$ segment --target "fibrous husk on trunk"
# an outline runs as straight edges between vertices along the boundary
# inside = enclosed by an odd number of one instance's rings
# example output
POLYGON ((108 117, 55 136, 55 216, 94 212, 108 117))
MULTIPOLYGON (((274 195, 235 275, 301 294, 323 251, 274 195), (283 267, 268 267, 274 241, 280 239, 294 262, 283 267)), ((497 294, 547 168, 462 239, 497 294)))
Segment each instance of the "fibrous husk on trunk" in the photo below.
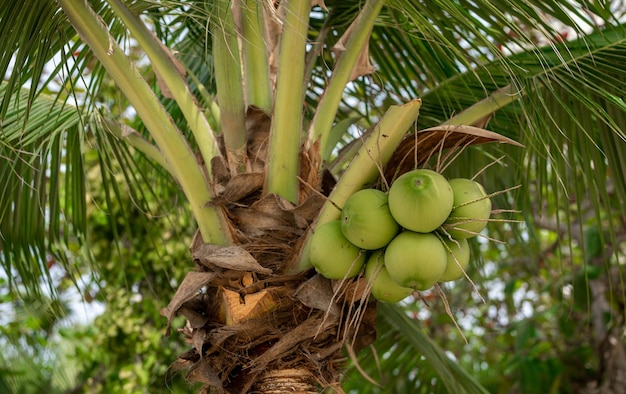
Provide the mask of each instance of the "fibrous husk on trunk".
POLYGON ((328 280, 310 271, 294 275, 267 273, 265 268, 256 263, 244 263, 254 254, 273 255, 272 259, 267 258, 268 264, 276 269, 278 261, 286 261, 290 254, 275 248, 269 253, 257 244, 250 243, 250 252, 236 252, 243 256, 244 262, 227 267, 233 248, 245 250, 247 245, 239 247, 217 247, 203 244, 198 235, 191 251, 198 271, 189 274, 170 304, 163 312, 170 320, 176 314, 184 315, 189 321, 181 331, 193 349, 180 357, 177 363, 191 368, 186 378, 205 383, 207 391, 210 386, 224 392, 249 392, 255 383, 266 388, 278 375, 283 383, 293 382, 293 376, 298 376, 302 385, 328 386, 338 382, 342 365, 346 362, 341 345, 349 339, 354 347, 366 346, 375 339, 375 311, 364 297, 335 299, 336 291, 328 280), (315 376, 309 374, 281 375, 285 371, 318 371, 315 376), (358 324, 351 317, 358 308, 366 310, 358 324))
MULTIPOLYGON (((300 198, 295 205, 275 195, 263 193, 263 169, 267 159, 266 143, 270 125, 269 116, 253 108, 248 112, 249 156, 252 172, 233 176, 214 165, 215 197, 214 203, 226 213, 235 243, 229 246, 206 245, 198 232, 191 247, 191 256, 196 269, 187 275, 169 305, 160 312, 168 319, 168 335, 170 322, 177 315, 184 315, 188 322, 180 331, 192 348, 180 356, 173 366, 175 370, 187 369, 187 380, 203 383, 202 392, 242 393, 247 392, 315 392, 317 388, 330 387, 338 388, 342 369, 348 359, 343 345, 349 345, 351 355, 371 344, 376 338, 376 318, 375 303, 370 299, 364 279, 359 277, 343 281, 331 281, 310 270, 295 274, 285 272, 286 268, 298 253, 308 229, 325 201, 324 185, 332 187, 333 180, 318 174, 314 161, 319 155, 317 146, 301 153, 300 198)), ((407 137, 385 168, 384 176, 388 179, 417 166, 438 151, 487 141, 514 142, 477 128, 456 127, 427 130, 407 137)))
POLYGON ((271 371, 261 376, 255 386, 255 392, 267 394, 281 394, 291 392, 303 393, 304 394, 310 393, 314 394, 318 392, 315 384, 315 380, 309 370, 299 369, 284 369, 286 370, 271 371))

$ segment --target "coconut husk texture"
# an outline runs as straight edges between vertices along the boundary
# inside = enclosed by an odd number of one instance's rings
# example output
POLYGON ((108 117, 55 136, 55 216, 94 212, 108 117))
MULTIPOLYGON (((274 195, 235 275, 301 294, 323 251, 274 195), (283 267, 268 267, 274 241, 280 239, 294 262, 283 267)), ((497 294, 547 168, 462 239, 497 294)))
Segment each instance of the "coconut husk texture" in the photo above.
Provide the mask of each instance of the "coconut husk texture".
MULTIPOLYGON (((327 173, 318 173, 315 161, 320 156, 315 147, 301 153, 301 183, 299 203, 293 204, 275 195, 262 193, 271 118, 259 110, 252 109, 247 112, 249 172, 232 176, 219 159, 212 163, 216 205, 225 212, 234 242, 228 246, 218 246, 204 243, 198 232, 190 248, 194 269, 187 274, 168 306, 160 312, 168 319, 167 335, 173 318, 179 315, 186 317, 186 325, 179 330, 191 348, 180 355, 173 365, 173 371, 185 370, 188 381, 202 383, 201 393, 247 393, 317 392, 321 389, 331 387, 338 393, 342 369, 351 355, 376 340, 376 304, 369 296, 363 277, 341 281, 331 281, 315 273, 313 269, 302 272, 292 270, 308 230, 314 221, 334 183, 334 178, 327 173)), ((420 165, 413 158, 424 160, 441 150, 490 141, 510 142, 500 136, 481 129, 457 127, 433 129, 405 137, 385 169, 384 176, 390 179, 420 165)))

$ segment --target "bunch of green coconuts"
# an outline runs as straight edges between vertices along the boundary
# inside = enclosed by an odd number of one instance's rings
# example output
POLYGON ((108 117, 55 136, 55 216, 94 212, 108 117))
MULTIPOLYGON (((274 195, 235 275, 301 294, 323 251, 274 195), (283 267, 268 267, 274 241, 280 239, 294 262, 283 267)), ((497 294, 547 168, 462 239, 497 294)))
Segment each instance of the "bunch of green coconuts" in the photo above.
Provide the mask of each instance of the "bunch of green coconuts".
POLYGON ((437 172, 427 169, 416 169, 399 176, 392 184, 387 193, 377 189, 363 189, 350 196, 343 207, 340 220, 331 221, 317 227, 310 238, 310 260, 316 271, 326 278, 340 280, 358 275, 363 269, 374 297, 381 301, 393 303, 402 300, 414 290, 425 290, 440 282, 452 281, 463 277, 470 260, 470 251, 467 239, 477 235, 486 225, 491 213, 491 202, 482 185, 472 180, 464 178, 447 179, 437 172))

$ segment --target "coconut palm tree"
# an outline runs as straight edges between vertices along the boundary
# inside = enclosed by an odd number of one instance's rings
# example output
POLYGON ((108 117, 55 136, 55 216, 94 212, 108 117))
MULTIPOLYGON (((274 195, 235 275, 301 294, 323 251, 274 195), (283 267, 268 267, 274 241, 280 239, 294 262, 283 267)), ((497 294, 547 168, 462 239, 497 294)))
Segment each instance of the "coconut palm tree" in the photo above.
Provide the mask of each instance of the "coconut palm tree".
MULTIPOLYGON (((187 368, 189 379, 223 392, 315 392, 320 386, 338 389, 346 354, 353 355, 376 340, 376 316, 380 313, 394 330, 402 331, 430 362, 450 392, 480 392, 484 391, 425 337, 415 333, 397 308, 387 305, 377 309, 361 279, 331 281, 315 274, 308 260, 309 239, 317 227, 339 218, 340 208, 350 195, 367 186, 385 190, 396 176, 416 167, 430 167, 451 175, 476 176, 487 190, 500 191, 521 185, 518 190, 493 194, 494 205, 503 212, 489 227, 492 240, 516 227, 513 218, 533 224, 536 195, 551 202, 545 213, 557 212, 568 200, 585 196, 597 202, 618 198, 602 220, 613 229, 616 213, 625 212, 626 180, 623 171, 626 106, 624 102, 626 31, 616 10, 603 3, 510 2, 505 10, 489 1, 294 1, 222 0, 210 1, 34 0, 24 4, 3 0, 0 13, 3 82, 0 86, 1 261, 13 285, 34 296, 55 293, 46 263, 53 257, 73 273, 71 254, 79 249, 89 254, 85 155, 97 155, 106 198, 115 199, 126 190, 148 214, 155 212, 144 192, 166 203, 183 195, 197 224, 187 276, 162 312, 169 322, 179 314, 188 319, 182 333, 191 346, 176 362, 176 368, 187 368), (538 174, 534 183, 524 182, 530 172, 538 174)), ((519 242, 527 235, 513 231, 519 242)))

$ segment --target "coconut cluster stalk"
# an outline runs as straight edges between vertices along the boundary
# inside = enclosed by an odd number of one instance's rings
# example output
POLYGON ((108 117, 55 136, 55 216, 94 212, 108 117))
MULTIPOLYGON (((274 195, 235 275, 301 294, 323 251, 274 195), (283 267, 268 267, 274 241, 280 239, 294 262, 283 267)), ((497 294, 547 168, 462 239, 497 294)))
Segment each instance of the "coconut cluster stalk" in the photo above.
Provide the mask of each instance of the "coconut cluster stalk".
MULTIPOLYGON (((410 126, 414 123, 418 115, 422 100, 417 99, 400 106, 393 106, 388 109, 381 119, 374 127, 373 131, 363 143, 324 204, 312 227, 320 226, 328 222, 338 219, 341 213, 341 208, 350 196, 356 192, 373 183, 382 173, 382 169, 402 140, 410 126)), ((295 265, 295 270, 302 270, 311 266, 308 257, 308 241, 305 241, 304 245, 295 265)))

